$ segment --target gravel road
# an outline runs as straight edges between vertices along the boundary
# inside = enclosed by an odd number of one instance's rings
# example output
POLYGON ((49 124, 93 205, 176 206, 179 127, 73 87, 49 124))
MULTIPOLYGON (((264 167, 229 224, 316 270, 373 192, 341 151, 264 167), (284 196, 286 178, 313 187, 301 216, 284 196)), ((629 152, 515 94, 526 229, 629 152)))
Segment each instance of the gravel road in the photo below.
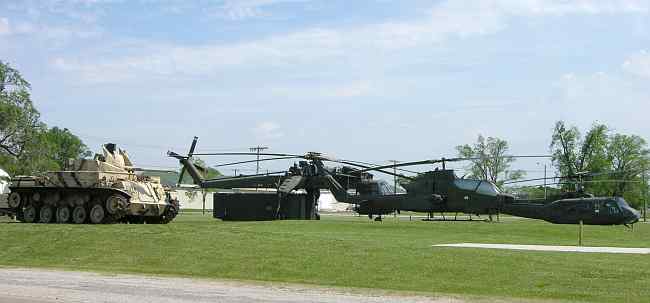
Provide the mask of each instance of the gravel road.
POLYGON ((106 303, 121 302, 155 303, 177 302, 181 303, 210 302, 236 303, 245 302, 257 303, 262 302, 434 302, 438 303, 447 302, 461 303, 466 301, 460 299, 394 296, 385 294, 375 295, 369 291, 358 293, 347 293, 342 290, 302 286, 273 284, 269 283, 250 283, 223 281, 126 275, 115 275, 35 269, 0 268, 0 303, 10 302, 15 303, 87 302, 102 302, 106 303))

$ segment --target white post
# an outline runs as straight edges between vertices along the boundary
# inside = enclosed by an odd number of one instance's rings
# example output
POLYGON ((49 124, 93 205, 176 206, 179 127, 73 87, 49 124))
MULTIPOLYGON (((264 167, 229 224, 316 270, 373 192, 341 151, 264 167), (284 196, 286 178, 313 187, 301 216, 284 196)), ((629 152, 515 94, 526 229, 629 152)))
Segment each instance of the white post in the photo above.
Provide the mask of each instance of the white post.
POLYGON ((579 246, 582 246, 583 244, 583 222, 584 221, 580 220, 579 229, 579 246))

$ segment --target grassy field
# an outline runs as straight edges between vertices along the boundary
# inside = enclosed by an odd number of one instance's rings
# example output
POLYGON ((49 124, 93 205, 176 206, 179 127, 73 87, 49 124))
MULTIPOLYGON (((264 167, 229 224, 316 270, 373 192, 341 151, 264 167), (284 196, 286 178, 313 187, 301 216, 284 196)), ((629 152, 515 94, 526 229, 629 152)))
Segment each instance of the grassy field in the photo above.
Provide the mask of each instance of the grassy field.
MULTIPOLYGON (((0 266, 29 266, 107 272, 136 273, 246 280, 276 281, 360 288, 377 288, 390 290, 471 296, 530 298, 598 302, 648 302, 650 298, 650 258, 646 255, 629 255, 531 252, 453 248, 431 248, 432 244, 469 242, 494 243, 576 245, 578 230, 576 226, 555 225, 538 221, 506 218, 500 223, 468 222, 428 222, 387 219, 382 223, 369 221, 365 218, 325 216, 319 221, 222 222, 197 213, 187 212, 168 225, 53 225, 0 223, 1 235, 0 266)), ((650 247, 650 224, 636 224, 634 233, 621 227, 585 226, 585 246, 650 247)))

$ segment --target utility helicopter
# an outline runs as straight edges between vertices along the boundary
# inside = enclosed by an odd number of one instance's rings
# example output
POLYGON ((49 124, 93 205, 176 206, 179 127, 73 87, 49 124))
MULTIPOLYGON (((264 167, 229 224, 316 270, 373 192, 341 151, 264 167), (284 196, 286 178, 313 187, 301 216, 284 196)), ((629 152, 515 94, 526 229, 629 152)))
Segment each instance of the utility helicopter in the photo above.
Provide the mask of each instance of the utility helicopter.
POLYGON ((575 190, 564 192, 546 197, 542 199, 517 199, 512 203, 504 205, 503 212, 517 216, 539 219, 558 224, 577 224, 581 223, 591 225, 622 225, 629 226, 639 221, 641 216, 640 212, 629 205, 623 198, 618 196, 606 197, 596 197, 592 194, 584 191, 584 183, 591 182, 629 182, 621 180, 603 180, 593 181, 585 180, 585 177, 592 177, 598 175, 587 172, 581 172, 567 176, 522 180, 507 182, 505 184, 513 184, 532 181, 555 179, 560 179, 561 181, 546 184, 575 185, 575 190))

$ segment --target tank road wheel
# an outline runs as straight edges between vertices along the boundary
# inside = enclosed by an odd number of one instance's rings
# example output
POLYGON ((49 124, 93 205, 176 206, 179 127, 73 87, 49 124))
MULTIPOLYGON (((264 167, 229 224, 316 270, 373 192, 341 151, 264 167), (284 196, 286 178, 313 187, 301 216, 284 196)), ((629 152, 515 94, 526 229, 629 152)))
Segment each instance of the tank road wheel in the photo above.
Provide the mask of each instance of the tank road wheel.
POLYGON ((109 214, 114 215, 125 209, 127 202, 126 198, 120 195, 111 195, 106 199, 105 206, 106 210, 109 214))
POLYGON ((16 192, 13 192, 9 195, 8 200, 8 205, 10 208, 15 209, 19 207, 21 203, 21 198, 20 194, 16 192))
POLYGON ((65 206, 61 206, 57 208, 56 213, 56 219, 57 223, 68 223, 70 220, 71 216, 71 212, 69 207, 65 206))
POLYGON ((39 222, 42 223, 51 223, 55 217, 54 208, 48 205, 42 206, 39 212, 39 222))
POLYGON ((97 203, 92 206, 90 210, 89 218, 91 223, 94 224, 99 224, 104 223, 105 220, 107 216, 106 212, 101 204, 97 203))
POLYGON ((87 218, 87 212, 84 206, 75 206, 72 212, 72 219, 75 224, 84 224, 87 218))
POLYGON ((38 216, 38 208, 33 205, 28 205, 23 211, 23 218, 24 222, 29 223, 33 223, 37 220, 38 216))
POLYGON ((174 220, 178 213, 178 209, 177 207, 178 203, 176 200, 176 203, 173 203, 167 207, 163 216, 161 219, 161 224, 166 224, 174 220))

